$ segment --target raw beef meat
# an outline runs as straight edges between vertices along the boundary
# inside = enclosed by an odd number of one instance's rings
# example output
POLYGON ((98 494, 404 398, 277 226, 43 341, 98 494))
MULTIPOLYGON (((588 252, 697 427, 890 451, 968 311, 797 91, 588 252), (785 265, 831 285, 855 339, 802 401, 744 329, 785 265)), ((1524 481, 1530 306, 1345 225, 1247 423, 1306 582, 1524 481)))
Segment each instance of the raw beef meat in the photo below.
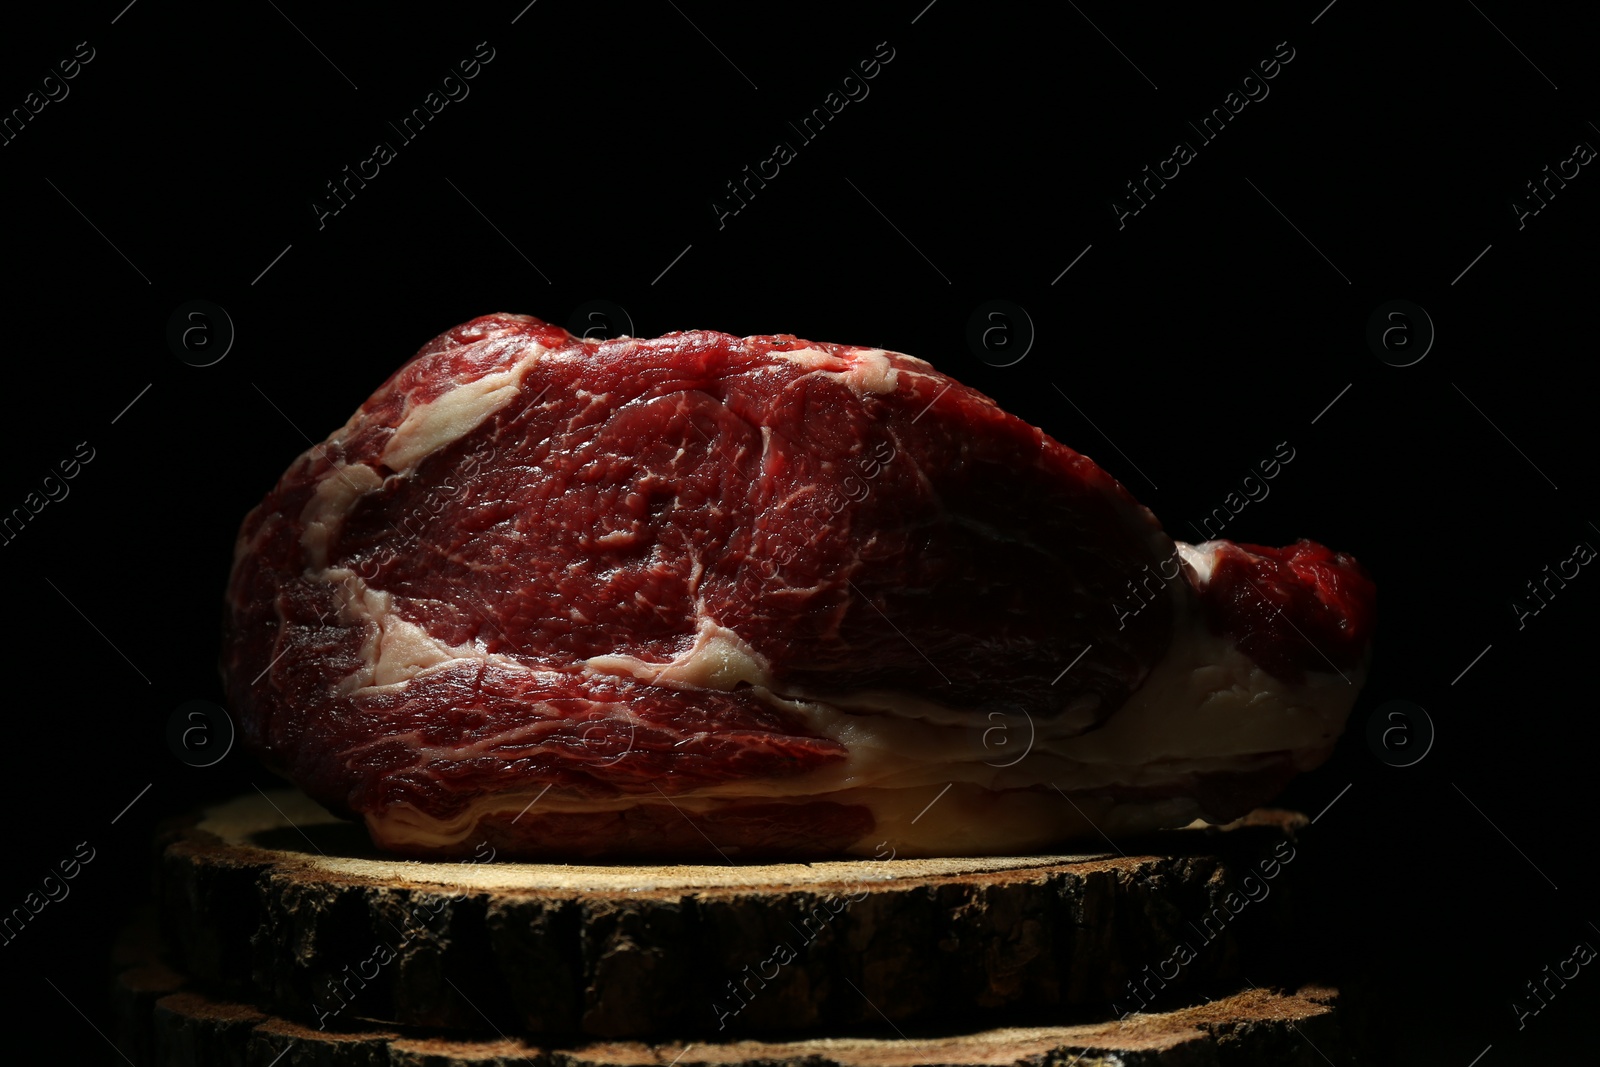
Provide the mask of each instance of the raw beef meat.
POLYGON ((1330 753, 1361 683, 1373 618, 1374 587, 1355 560, 1304 540, 1288 548, 1173 542, 1146 509, 1100 467, 918 359, 885 350, 698 331, 645 339, 585 340, 531 317, 490 314, 443 333, 396 373, 335 433, 300 457, 243 524, 235 552, 223 662, 230 699, 253 749, 327 807, 363 820, 378 846, 409 854, 544 857, 649 856, 695 861, 850 854, 997 854, 1044 849, 1065 840, 1240 816, 1330 753))

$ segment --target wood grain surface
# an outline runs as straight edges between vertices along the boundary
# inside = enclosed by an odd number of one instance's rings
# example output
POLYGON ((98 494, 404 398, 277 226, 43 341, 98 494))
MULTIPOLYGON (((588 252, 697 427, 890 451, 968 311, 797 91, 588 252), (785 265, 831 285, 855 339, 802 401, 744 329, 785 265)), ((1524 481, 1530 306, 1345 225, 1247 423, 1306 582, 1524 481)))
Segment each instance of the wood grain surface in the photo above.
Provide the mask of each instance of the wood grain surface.
POLYGON ((640 1041, 591 1039, 557 1042, 505 1033, 471 1036, 416 1027, 348 1022, 322 1029, 274 1014, 255 1004, 204 992, 187 977, 152 959, 146 947, 135 953, 124 952, 112 994, 116 1044, 137 1067, 215 1067, 219 1065, 290 1067, 665 1067, 903 1067, 934 1064, 951 1067, 1069 1065, 1073 1067, 1344 1067, 1352 1062, 1336 990, 1311 984, 1292 990, 1258 988, 1167 1012, 1135 1013, 1118 1020, 1067 1025, 908 1032, 880 1020, 873 1034, 788 1040, 717 1039, 640 1041))
POLYGON ((875 1028, 957 1024, 973 1028, 1104 1019, 1146 1005, 1153 1011, 1244 988, 1242 979, 1296 981, 1284 966, 1298 840, 1307 820, 1294 812, 1262 811, 1226 828, 1182 829, 1077 854, 939 860, 890 858, 806 864, 633 866, 404 861, 374 852, 360 827, 339 821, 295 791, 250 794, 169 829, 160 853, 161 921, 176 966, 209 989, 324 1028, 355 1020, 547 1036, 727 1038, 869 1033, 875 1028))

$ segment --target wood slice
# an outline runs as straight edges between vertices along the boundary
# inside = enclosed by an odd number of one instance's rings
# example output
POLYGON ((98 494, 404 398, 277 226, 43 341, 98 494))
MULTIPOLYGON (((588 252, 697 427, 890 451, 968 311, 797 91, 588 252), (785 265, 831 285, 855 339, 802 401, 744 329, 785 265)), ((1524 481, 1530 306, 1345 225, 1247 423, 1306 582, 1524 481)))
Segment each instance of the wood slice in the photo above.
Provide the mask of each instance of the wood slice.
POLYGON ((1280 974, 1297 835, 1307 821, 1296 813, 1263 810, 1229 827, 1179 830, 1076 855, 707 866, 578 865, 400 860, 374 851, 360 827, 335 819, 296 791, 243 796, 169 832, 160 863, 162 921, 180 967, 208 986, 313 1025, 360 1019, 491 1032, 613 1037, 872 1032, 874 1028, 939 1021, 981 1026, 1053 1023, 1111 1016, 1135 1006, 1130 982, 1156 1007, 1239 988, 1241 972, 1263 982, 1280 974))
POLYGON ((562 1044, 504 1035, 476 1038, 395 1026, 345 1026, 323 1030, 274 1015, 255 1005, 210 996, 179 978, 179 987, 150 1001, 151 969, 133 966, 118 977, 114 1001, 119 1047, 137 1067, 214 1067, 222 1064, 287 1067, 673 1067, 907 1067, 935 1064, 949 1067, 1058 1064, 1076 1067, 1259 1067, 1341 1067, 1354 1062, 1341 1028, 1336 990, 1309 985, 1292 992, 1259 988, 1170 1012, 1129 1015, 1121 1020, 1068 1026, 1003 1028, 926 1036, 904 1036, 880 1019, 877 1036, 776 1041, 584 1041, 562 1044))

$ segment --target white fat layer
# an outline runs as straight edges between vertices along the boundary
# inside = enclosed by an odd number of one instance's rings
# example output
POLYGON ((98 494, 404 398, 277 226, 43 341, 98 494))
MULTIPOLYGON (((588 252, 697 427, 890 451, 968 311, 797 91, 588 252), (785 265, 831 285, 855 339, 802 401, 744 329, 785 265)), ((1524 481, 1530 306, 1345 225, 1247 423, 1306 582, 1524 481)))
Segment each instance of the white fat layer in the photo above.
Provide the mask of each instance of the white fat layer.
MULTIPOLYGON (((922 367, 932 368, 932 364, 921 358, 897 351, 874 348, 857 348, 858 352, 882 354, 894 357, 895 361, 907 361, 922 367)), ((928 375, 918 375, 924 377, 928 375)))
MULTIPOLYGON (((1187 798, 1129 801, 1080 796, 1069 805, 1052 791, 995 792, 958 783, 911 789, 853 788, 829 795, 784 798, 792 803, 829 802, 868 808, 874 818, 873 830, 844 850, 847 854, 878 857, 973 856, 1035 853, 1070 839, 1101 841, 1101 834, 1122 835, 1186 825, 1201 816, 1196 804, 1187 798)), ((533 833, 540 817, 627 810, 642 805, 663 804, 652 795, 582 802, 563 802, 542 791, 477 797, 459 815, 447 820, 432 819, 409 805, 396 805, 379 814, 366 814, 365 822, 376 843, 389 848, 438 848, 463 845, 473 839, 482 818, 526 819, 533 833)), ((713 798, 678 795, 669 801, 677 815, 704 819, 731 802, 713 798)), ((732 856, 738 849, 719 844, 724 856, 732 856)))
MULTIPOLYGON (((1022 711, 979 713, 942 708, 923 699, 876 692, 857 709, 775 692, 767 662, 733 631, 702 615, 693 646, 669 662, 650 663, 628 655, 597 656, 584 663, 588 670, 676 688, 729 691, 746 683, 754 696, 795 713, 811 732, 838 742, 848 755, 830 765, 790 778, 722 783, 673 798, 693 811, 739 799, 848 801, 867 795, 881 826, 896 826, 906 842, 969 841, 976 850, 979 834, 1000 835, 1020 848, 1063 837, 1062 815, 1041 815, 1037 807, 1057 789, 1076 794, 1113 787, 1158 788, 1216 772, 1247 773, 1280 765, 1285 755, 1302 770, 1324 759, 1343 726, 1364 674, 1358 667, 1342 675, 1310 672, 1302 684, 1290 685, 1262 670, 1229 639, 1207 630, 1191 597, 1178 601, 1175 638, 1161 661, 1125 704, 1100 727, 1068 736, 1054 723, 1036 723, 1022 711), (949 784, 958 803, 946 804, 940 830, 915 831, 920 821, 897 807, 949 784)), ((530 668, 471 646, 446 646, 395 615, 389 594, 368 590, 353 571, 328 572, 340 585, 341 618, 370 626, 363 665, 340 689, 401 684, 431 668, 461 659, 490 660, 518 670, 530 668)), ((1137 829, 1185 823, 1198 814, 1190 800, 1176 799, 1106 807, 1104 828, 1137 829)), ((614 811, 638 803, 637 797, 594 800, 553 795, 542 801, 545 811, 614 811)), ((445 827, 400 829, 408 818, 397 814, 383 833, 402 843, 448 844, 456 831, 445 827)), ((482 797, 461 829, 521 796, 482 797)))
POLYGON ((329 547, 338 534, 346 518, 361 498, 381 488, 384 480, 374 469, 363 463, 334 468, 319 481, 313 494, 301 513, 301 545, 306 557, 306 567, 319 572, 327 567, 329 547))
POLYGON ((336 690, 340 696, 350 696, 370 689, 401 685, 432 668, 467 660, 517 667, 516 661, 497 654, 489 654, 483 647, 470 643, 450 647, 396 613, 390 593, 370 589, 359 575, 346 567, 327 570, 325 577, 335 587, 335 602, 341 623, 364 628, 367 634, 362 650, 362 666, 341 681, 336 690))
POLYGON ((831 353, 810 347, 786 351, 773 351, 771 357, 782 359, 839 380, 858 395, 867 393, 882 394, 892 393, 898 387, 899 373, 885 350, 877 349, 850 348, 841 353, 831 353))
POLYGON ((582 664, 595 673, 629 676, 651 684, 679 688, 696 688, 730 691, 741 683, 764 687, 769 684, 768 672, 769 664, 733 631, 702 615, 699 619, 695 641, 689 649, 666 663, 648 662, 629 655, 608 655, 590 658, 582 664))
POLYGON ((470 433, 492 414, 509 403, 519 393, 524 375, 547 351, 541 346, 530 342, 525 354, 510 367, 456 387, 427 403, 408 406, 404 416, 385 446, 382 460, 396 472, 408 472, 427 456, 470 433))
MULTIPOLYGON (((408 473, 427 456, 471 432, 496 411, 512 401, 521 388, 523 377, 548 351, 531 341, 512 366, 454 388, 428 403, 410 405, 382 452, 382 461, 397 473, 408 473)), ((361 498, 381 488, 385 479, 365 463, 334 467, 322 476, 301 514, 301 542, 309 571, 323 571, 328 565, 328 549, 348 516, 361 498)), ((366 413, 358 410, 331 439, 338 442, 353 433, 366 413)))
POLYGON ((818 349, 809 347, 783 351, 773 351, 769 353, 772 358, 781 359, 808 368, 819 369, 834 368, 841 360, 840 356, 818 349))
MULTIPOLYGON (((1301 770, 1323 759, 1343 726, 1365 672, 1309 674, 1303 684, 1290 686, 1260 669, 1228 639, 1210 633, 1186 599, 1175 640, 1146 681, 1103 726, 1078 736, 1051 736, 1021 713, 992 713, 982 726, 953 713, 915 718, 929 707, 923 700, 865 715, 819 701, 793 699, 770 692, 764 664, 729 630, 704 620, 694 649, 665 666, 620 656, 589 661, 589 668, 707 688, 727 688, 748 680, 757 696, 800 715, 810 730, 841 743, 846 759, 792 778, 725 783, 672 797, 682 811, 702 814, 741 800, 800 803, 819 801, 866 805, 876 821, 871 835, 847 851, 868 856, 885 839, 903 855, 960 855, 1033 851, 1064 839, 1185 825, 1202 814, 1194 800, 1183 796, 1120 801, 1095 792, 1109 787, 1156 788, 1185 782, 1195 775, 1265 770, 1281 765, 1285 754, 1301 770), (1075 798, 1066 805, 1057 791, 1075 798)), ((441 823, 404 806, 368 818, 369 829, 381 844, 433 847, 460 844, 484 816, 520 812, 535 795, 518 793, 477 798, 461 816, 441 823)), ((614 811, 653 801, 641 797, 589 798, 539 793, 539 810, 548 814, 614 811)))
POLYGON ((1319 751, 1338 738, 1365 673, 1357 668, 1346 673, 1307 672, 1303 684, 1289 685, 1262 669, 1230 640, 1196 627, 1171 649, 1157 670, 1101 728, 1063 743, 1073 758, 1093 763, 1134 764, 1173 759, 1221 759, 1249 753, 1319 751))
POLYGON ((887 394, 894 391, 898 384, 898 373, 884 351, 872 349, 852 349, 851 354, 852 367, 840 377, 854 392, 861 393, 887 394))
POLYGON ((1173 542, 1182 559, 1194 573, 1196 590, 1204 590, 1209 583, 1218 552, 1224 543, 1222 542, 1211 541, 1192 546, 1183 542, 1173 542))
POLYGON ((1093 724, 1094 714, 1100 703, 1099 696, 1083 693, 1058 714, 1045 721, 1034 721, 1021 710, 1010 711, 951 707, 915 694, 882 689, 860 690, 842 694, 788 688, 780 699, 793 703, 796 708, 821 705, 860 716, 888 716, 901 720, 914 720, 946 727, 983 731, 997 729, 1003 732, 1019 724, 1028 723, 1020 732, 1025 735, 1063 737, 1078 734, 1093 724))
POLYGON ((1262 669, 1229 638, 1209 632, 1191 596, 1176 600, 1174 637, 1165 655, 1127 701, 1099 727, 1067 737, 1021 712, 990 712, 981 727, 950 717, 917 717, 920 702, 884 706, 880 714, 858 714, 819 702, 791 702, 816 732, 842 742, 850 754, 845 760, 784 784, 810 792, 888 783, 902 787, 960 780, 998 790, 1053 784, 1069 790, 1114 785, 1153 786, 1194 773, 1254 770, 1288 752, 1298 766, 1313 765, 1338 738, 1364 677, 1360 667, 1343 673, 1308 672, 1302 684, 1288 684, 1262 669))
MULTIPOLYGON (((1302 685, 1288 685, 1260 668, 1227 639, 1194 625, 1183 630, 1145 682, 1100 728, 1067 737, 1020 711, 990 712, 975 722, 972 713, 919 717, 927 702, 910 699, 898 708, 884 700, 876 713, 863 713, 812 700, 767 699, 797 712, 813 732, 841 743, 847 758, 794 778, 762 784, 763 795, 800 795, 863 787, 913 788, 956 781, 994 790, 1057 786, 1068 791, 1118 786, 1157 787, 1197 774, 1260 770, 1288 755, 1299 766, 1314 765, 1339 736, 1363 677, 1359 669, 1340 674, 1308 673, 1302 685)), ((705 795, 731 795, 751 789, 748 782, 707 788, 705 795)))

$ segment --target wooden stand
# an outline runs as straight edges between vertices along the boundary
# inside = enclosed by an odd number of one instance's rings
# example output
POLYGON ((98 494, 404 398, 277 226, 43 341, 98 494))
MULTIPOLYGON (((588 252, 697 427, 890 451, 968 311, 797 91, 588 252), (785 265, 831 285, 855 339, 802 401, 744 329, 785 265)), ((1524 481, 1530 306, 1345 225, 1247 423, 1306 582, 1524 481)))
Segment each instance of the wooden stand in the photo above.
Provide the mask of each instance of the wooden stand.
POLYGON ((1196 1064, 1225 1064, 1236 1067, 1344 1067, 1352 1061, 1342 1035, 1335 991, 1311 985, 1292 992, 1256 989, 1167 1013, 1130 1015, 1120 1020, 1067 1026, 1013 1027, 928 1036, 904 1035, 880 1019, 874 1036, 773 1041, 742 1040, 594 1041, 560 1044, 504 1034, 474 1037, 371 1024, 318 1028, 273 1015, 257 1006, 207 995, 165 965, 127 959, 113 990, 117 1045, 139 1066, 212 1067, 217 1064, 268 1065, 316 1064, 325 1067, 690 1067, 909 1067, 931 1063, 949 1067, 1054 1064, 1076 1067, 1185 1067, 1196 1064))
MULTIPOLYGON (((336 820, 296 791, 246 795, 168 832, 161 858, 161 919, 174 966, 201 990, 166 1007, 172 1027, 232 1002, 255 1023, 333 1029, 370 1023, 537 1036, 570 1043, 584 1038, 676 1038, 704 1043, 736 1036, 879 1035, 1111 1020, 1131 1010, 1165 1011, 1212 996, 1228 996, 1219 1012, 1170 1016, 1189 1041, 1203 1018, 1267 1019, 1274 1010, 1307 1019, 1327 1014, 1328 994, 1254 999, 1243 976, 1265 984, 1281 974, 1300 814, 1264 810, 1227 828, 1173 831, 1079 855, 714 866, 627 866, 403 861, 374 852, 360 827, 336 820)), ((1071 1041, 1122 1029, 1099 1021, 1071 1041)), ((1018 1041, 1066 1042, 1055 1030, 1018 1041)))

